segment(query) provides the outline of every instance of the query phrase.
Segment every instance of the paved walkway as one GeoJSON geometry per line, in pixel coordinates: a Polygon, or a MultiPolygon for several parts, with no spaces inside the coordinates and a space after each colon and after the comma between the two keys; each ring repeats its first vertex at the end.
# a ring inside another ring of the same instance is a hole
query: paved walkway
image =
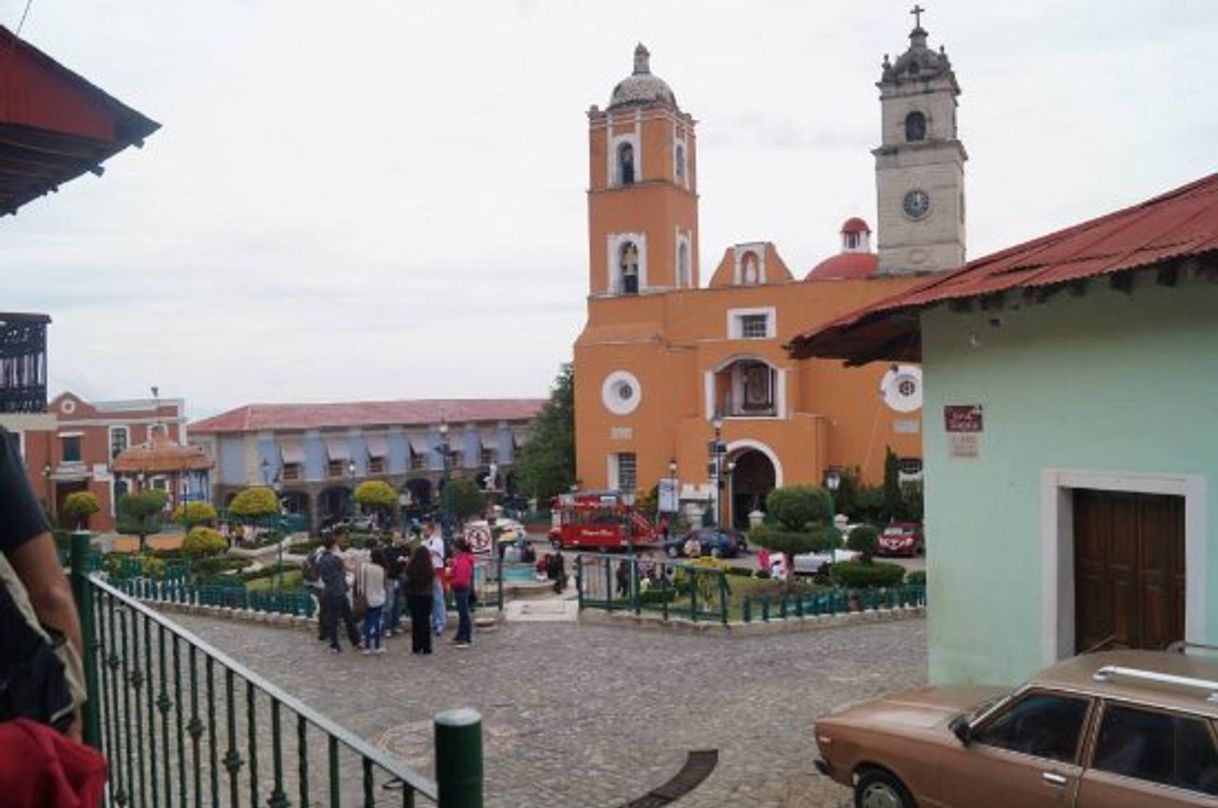
{"type": "Polygon", "coordinates": [[[700,787],[676,803],[680,808],[845,806],[850,795],[814,772],[813,719],[843,705],[925,681],[925,622],[911,620],[805,633],[727,639],[570,622],[538,605],[532,615],[477,636],[473,648],[460,651],[444,640],[430,658],[410,656],[407,637],[393,638],[384,656],[332,655],[305,630],[179,615],[173,618],[356,732],[405,759],[423,773],[433,772],[430,717],[442,710],[471,705],[484,716],[487,807],[617,807],[667,780],[679,770],[689,749],[719,749],[719,766],[700,787]]]}

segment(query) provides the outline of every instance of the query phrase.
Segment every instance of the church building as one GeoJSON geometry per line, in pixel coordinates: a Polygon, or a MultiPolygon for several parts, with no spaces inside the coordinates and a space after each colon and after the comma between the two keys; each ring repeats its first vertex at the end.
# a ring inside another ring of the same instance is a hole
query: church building
{"type": "Polygon", "coordinates": [[[773,243],[764,240],[728,245],[705,287],[699,273],[697,121],[680,107],[671,86],[650,71],[650,54],[642,44],[635,49],[633,72],[614,87],[608,107],[589,109],[589,285],[587,322],[574,347],[577,474],[581,488],[646,492],[663,480],[674,480],[683,506],[692,516],[708,509],[721,523],[744,527],[772,488],[799,483],[824,484],[834,472],[857,467],[867,483],[882,480],[886,448],[895,451],[907,476],[921,475],[921,371],[914,363],[847,369],[832,361],[793,361],[783,348],[796,334],[909,288],[921,275],[962,264],[965,256],[963,170],[966,154],[955,129],[958,85],[945,51],[928,47],[926,30],[916,23],[908,49],[893,62],[885,56],[879,80],[882,131],[875,155],[878,198],[877,252],[872,251],[869,225],[852,217],[841,226],[842,250],[803,273],[792,272],[773,243]]]}

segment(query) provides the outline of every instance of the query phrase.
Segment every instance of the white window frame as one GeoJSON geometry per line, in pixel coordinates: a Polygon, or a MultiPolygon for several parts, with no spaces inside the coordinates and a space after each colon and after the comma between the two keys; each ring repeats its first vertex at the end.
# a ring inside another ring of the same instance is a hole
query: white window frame
{"type": "Polygon", "coordinates": [[[1046,468],[1041,471],[1041,615],[1043,664],[1049,665],[1075,655],[1075,595],[1073,489],[1080,489],[1180,496],[1184,498],[1185,566],[1185,640],[1198,643],[1213,642],[1206,633],[1207,577],[1207,497],[1205,476],[1192,474],[1167,474],[1046,468]]]}
{"type": "MultiPolygon", "coordinates": [[[[636,185],[642,181],[643,159],[639,124],[636,123],[635,131],[610,137],[607,157],[608,185],[613,188],[628,187],[620,182],[617,161],[618,151],[622,143],[628,143],[632,146],[634,161],[634,179],[632,185],[636,185]]],[[[610,122],[610,132],[612,127],[610,122]]]]}
{"type": "Polygon", "coordinates": [[[735,285],[763,285],[767,283],[766,264],[766,244],[758,243],[741,244],[733,246],[734,256],[734,272],[733,279],[735,285]],[[745,284],[743,276],[743,265],[744,255],[752,253],[758,257],[758,277],[755,283],[745,284]]]}
{"type": "Polygon", "coordinates": [[[620,252],[623,245],[628,242],[633,242],[638,250],[638,290],[641,295],[648,287],[646,234],[639,232],[610,234],[607,238],[608,258],[608,272],[609,288],[607,292],[612,295],[620,295],[624,293],[624,281],[620,263],[620,252]]]}
{"type": "Polygon", "coordinates": [[[776,307],[739,308],[732,308],[727,310],[727,339],[774,339],[776,335],[776,307]],[[744,318],[750,316],[767,316],[767,328],[765,337],[745,337],[743,331],[744,318]]]}
{"type": "Polygon", "coordinates": [[[607,455],[607,466],[608,470],[607,481],[609,490],[618,490],[628,494],[633,494],[638,485],[638,454],[634,452],[615,452],[607,455]],[[621,472],[621,458],[624,454],[634,456],[635,470],[634,488],[628,491],[622,490],[621,483],[622,479],[621,472]]]}
{"type": "Polygon", "coordinates": [[[126,434],[125,446],[124,450],[131,447],[131,440],[130,427],[125,425],[109,426],[107,434],[108,439],[107,454],[107,465],[112,464],[115,457],[113,453],[114,441],[114,434],[118,432],[122,432],[126,434]]]}
{"type": "Polygon", "coordinates": [[[84,432],[80,431],[72,431],[70,432],[61,432],[57,433],[57,438],[60,443],[60,452],[63,464],[79,463],[83,465],[85,454],[83,442],[84,436],[84,432]],[[65,455],[63,440],[66,438],[76,438],[79,442],[79,457],[75,460],[68,460],[65,455]]]}

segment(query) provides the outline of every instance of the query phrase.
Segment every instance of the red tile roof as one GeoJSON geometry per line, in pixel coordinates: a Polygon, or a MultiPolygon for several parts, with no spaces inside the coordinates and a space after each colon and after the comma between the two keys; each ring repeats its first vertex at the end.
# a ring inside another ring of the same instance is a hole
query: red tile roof
{"type": "Polygon", "coordinates": [[[206,456],[202,447],[196,446],[183,446],[171,440],[158,436],[154,440],[126,449],[115,458],[112,466],[114,471],[122,473],[161,473],[166,472],[211,469],[215,463],[206,456]]]}
{"type": "Polygon", "coordinates": [[[1211,175],[1149,200],[974,260],[957,270],[937,274],[910,289],[795,337],[786,348],[796,359],[812,356],[844,358],[850,364],[861,364],[874,359],[915,360],[920,358],[919,311],[946,301],[984,298],[1017,290],[1034,294],[1048,294],[1069,284],[1099,276],[1111,276],[1218,251],[1218,174],[1211,175]]]}
{"type": "Polygon", "coordinates": [[[545,403],[546,399],[434,399],[379,402],[359,402],[308,404],[251,404],[190,424],[190,431],[200,433],[225,433],[270,430],[297,430],[384,425],[433,424],[445,420],[453,424],[476,421],[523,420],[535,418],[545,403]]]}
{"type": "Polygon", "coordinates": [[[859,217],[851,217],[844,222],[841,228],[840,232],[844,234],[855,233],[871,233],[871,230],[866,221],[859,217]]]}
{"type": "Polygon", "coordinates": [[[844,252],[830,257],[820,262],[807,273],[804,280],[837,280],[862,278],[874,275],[878,268],[878,255],[870,252],[844,252]]]}

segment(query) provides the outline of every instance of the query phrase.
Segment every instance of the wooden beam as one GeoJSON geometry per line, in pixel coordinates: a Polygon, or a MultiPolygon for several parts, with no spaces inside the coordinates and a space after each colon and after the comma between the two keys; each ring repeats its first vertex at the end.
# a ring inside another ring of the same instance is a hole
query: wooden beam
{"type": "Polygon", "coordinates": [[[1114,290],[1130,295],[1133,289],[1133,274],[1131,270],[1114,273],[1109,276],[1109,286],[1114,290]]]}

